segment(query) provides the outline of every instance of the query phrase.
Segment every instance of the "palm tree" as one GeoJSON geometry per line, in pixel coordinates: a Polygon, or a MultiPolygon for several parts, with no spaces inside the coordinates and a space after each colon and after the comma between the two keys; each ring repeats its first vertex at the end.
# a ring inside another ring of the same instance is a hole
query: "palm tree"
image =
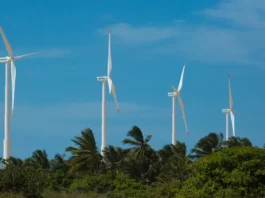
{"type": "Polygon", "coordinates": [[[49,161],[48,156],[45,150],[37,150],[33,152],[32,157],[25,160],[25,165],[27,166],[31,166],[35,168],[49,169],[50,168],[50,164],[49,161]]]}
{"type": "Polygon", "coordinates": [[[158,151],[158,153],[161,159],[161,170],[160,179],[164,181],[171,181],[169,180],[173,178],[182,181],[184,181],[187,175],[188,171],[186,167],[189,162],[189,161],[186,155],[186,147],[185,143],[182,143],[177,141],[175,145],[171,144],[165,145],[162,149],[158,151]]]}
{"type": "Polygon", "coordinates": [[[127,136],[131,138],[126,138],[123,140],[123,144],[128,144],[134,146],[132,149],[133,153],[134,153],[134,157],[145,156],[148,152],[150,155],[151,148],[149,144],[148,143],[150,140],[152,136],[153,135],[148,135],[144,140],[143,134],[140,128],[136,126],[133,126],[131,130],[127,133],[127,136]]]}
{"type": "Polygon", "coordinates": [[[104,152],[104,160],[107,170],[111,171],[113,173],[118,173],[120,171],[122,164],[123,160],[128,152],[130,150],[126,149],[123,149],[119,147],[115,147],[111,145],[107,147],[106,147],[103,152],[104,152]]]}
{"type": "Polygon", "coordinates": [[[198,143],[196,144],[194,149],[191,150],[191,154],[188,156],[192,159],[194,159],[202,157],[218,151],[222,150],[223,140],[223,135],[221,132],[220,134],[214,133],[209,133],[208,135],[200,139],[198,143]]]}
{"type": "Polygon", "coordinates": [[[123,144],[128,144],[133,146],[129,151],[123,161],[123,168],[125,172],[133,178],[139,181],[146,183],[150,183],[156,180],[156,177],[159,173],[159,157],[156,152],[156,151],[152,149],[150,145],[148,143],[153,135],[149,135],[145,138],[144,139],[143,134],[140,128],[136,126],[133,126],[131,130],[127,133],[127,136],[130,137],[123,140],[123,144]]]}
{"type": "Polygon", "coordinates": [[[170,144],[166,145],[158,152],[160,157],[161,157],[164,162],[169,160],[170,162],[173,158],[173,160],[182,160],[186,155],[186,147],[185,143],[182,143],[177,141],[176,144],[177,145],[170,144]]]}
{"type": "Polygon", "coordinates": [[[229,140],[224,142],[224,143],[228,148],[237,147],[243,147],[252,146],[252,145],[251,141],[247,138],[246,137],[241,139],[240,137],[235,137],[233,136],[229,138],[229,140]]]}
{"type": "Polygon", "coordinates": [[[19,159],[21,158],[16,158],[11,156],[10,158],[9,156],[9,158],[5,160],[3,159],[1,160],[4,165],[10,165],[19,166],[23,166],[24,164],[23,160],[19,159]]]}
{"type": "Polygon", "coordinates": [[[70,170],[71,172],[75,171],[83,173],[87,172],[90,173],[100,172],[102,165],[103,165],[102,160],[103,158],[98,151],[96,144],[96,143],[92,130],[88,128],[84,129],[86,130],[81,131],[81,136],[75,136],[72,140],[72,142],[76,144],[79,148],[71,147],[66,148],[66,151],[71,153],[72,155],[69,160],[68,162],[70,166],[70,170]]]}
{"type": "Polygon", "coordinates": [[[55,159],[53,159],[50,161],[51,171],[61,171],[65,173],[68,171],[68,167],[64,159],[64,155],[56,154],[54,158],[55,159]]]}

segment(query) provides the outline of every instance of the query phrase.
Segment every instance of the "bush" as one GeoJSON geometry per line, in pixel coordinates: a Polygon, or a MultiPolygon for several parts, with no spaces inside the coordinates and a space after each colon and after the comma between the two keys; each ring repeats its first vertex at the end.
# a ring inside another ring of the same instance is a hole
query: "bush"
{"type": "Polygon", "coordinates": [[[41,195],[44,190],[47,180],[47,174],[42,170],[38,170],[31,168],[22,167],[22,166],[7,165],[5,168],[0,171],[0,192],[3,193],[14,193],[22,195],[29,198],[36,198],[41,197],[41,195]]]}
{"type": "Polygon", "coordinates": [[[49,173],[47,185],[47,189],[51,190],[52,191],[63,191],[67,190],[73,181],[73,177],[68,174],[61,171],[55,171],[57,172],[53,172],[49,173]]]}
{"type": "Polygon", "coordinates": [[[13,194],[9,193],[2,193],[4,194],[0,194],[0,198],[25,198],[20,195],[13,194]]]}
{"type": "Polygon", "coordinates": [[[148,187],[140,183],[133,179],[130,179],[127,175],[121,174],[119,176],[118,174],[113,182],[113,192],[109,193],[107,197],[110,198],[129,198],[133,197],[142,198],[149,198],[146,191],[148,187]]]}
{"type": "Polygon", "coordinates": [[[92,175],[84,178],[75,180],[71,185],[70,188],[70,192],[74,192],[75,191],[84,193],[95,192],[99,194],[102,194],[108,192],[108,191],[113,189],[113,178],[109,175],[92,175]]]}
{"type": "Polygon", "coordinates": [[[184,184],[182,189],[177,197],[188,197],[197,198],[203,197],[207,198],[218,197],[261,197],[265,196],[265,150],[263,149],[251,147],[239,147],[237,148],[231,148],[225,149],[221,152],[214,153],[208,156],[202,158],[195,162],[191,165],[192,175],[184,184]]]}

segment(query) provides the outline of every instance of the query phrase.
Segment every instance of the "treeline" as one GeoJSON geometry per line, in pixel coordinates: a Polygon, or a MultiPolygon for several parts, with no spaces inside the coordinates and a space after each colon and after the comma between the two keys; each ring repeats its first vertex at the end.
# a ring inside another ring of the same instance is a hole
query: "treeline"
{"type": "Polygon", "coordinates": [[[123,143],[131,146],[127,149],[113,146],[109,146],[105,149],[103,158],[98,149],[92,130],[88,128],[82,131],[80,136],[73,137],[72,141],[75,145],[66,148],[66,152],[72,153],[69,160],[58,154],[50,161],[45,150],[35,150],[31,157],[24,160],[12,157],[7,160],[1,160],[5,168],[0,170],[0,192],[3,197],[23,197],[36,198],[41,197],[54,198],[72,197],[127,198],[133,197],[142,198],[182,198],[247,197],[265,197],[265,149],[254,146],[248,138],[231,137],[228,141],[224,141],[223,134],[211,133],[200,139],[191,152],[187,152],[185,143],[178,142],[174,145],[169,144],[158,150],[153,149],[149,143],[151,139],[151,135],[144,136],[139,127],[134,126],[128,133],[123,143]]]}

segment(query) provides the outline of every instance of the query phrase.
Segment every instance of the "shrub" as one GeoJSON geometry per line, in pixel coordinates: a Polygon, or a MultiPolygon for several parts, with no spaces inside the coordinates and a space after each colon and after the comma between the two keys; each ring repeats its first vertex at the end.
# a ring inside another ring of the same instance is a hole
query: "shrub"
{"type": "Polygon", "coordinates": [[[16,193],[24,196],[30,198],[36,198],[41,197],[41,194],[44,190],[47,180],[47,175],[43,170],[39,169],[40,170],[19,166],[9,165],[0,171],[0,192],[3,193],[16,193]]]}
{"type": "Polygon", "coordinates": [[[71,185],[70,187],[70,191],[73,192],[75,191],[84,193],[95,192],[101,194],[108,192],[110,190],[112,190],[113,186],[113,178],[109,175],[91,175],[84,178],[75,180],[71,185]]]}

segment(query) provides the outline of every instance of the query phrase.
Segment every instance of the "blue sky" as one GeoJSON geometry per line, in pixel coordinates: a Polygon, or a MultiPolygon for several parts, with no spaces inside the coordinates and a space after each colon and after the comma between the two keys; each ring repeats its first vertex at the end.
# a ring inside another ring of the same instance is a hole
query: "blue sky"
{"type": "MultiPolygon", "coordinates": [[[[231,73],[231,82],[235,109],[241,114],[236,119],[236,135],[250,138],[255,145],[262,146],[265,142],[264,136],[265,98],[264,90],[265,78],[265,46],[265,4],[263,0],[235,0],[217,1],[213,0],[189,1],[185,0],[173,1],[112,1],[70,1],[63,3],[49,0],[43,1],[22,1],[15,0],[1,5],[0,11],[1,25],[16,55],[38,51],[42,54],[16,61],[17,77],[15,108],[15,114],[11,121],[12,155],[23,158],[29,156],[35,149],[45,149],[51,158],[56,153],[64,153],[65,148],[70,145],[72,137],[80,134],[81,130],[89,126],[94,132],[99,149],[101,144],[101,83],[97,82],[96,77],[107,73],[107,28],[112,27],[112,52],[113,68],[112,75],[120,105],[120,115],[116,113],[112,95],[107,95],[107,143],[122,146],[122,141],[131,127],[136,124],[142,129],[145,135],[152,134],[151,146],[158,149],[171,141],[171,99],[166,94],[171,91],[170,84],[178,85],[183,62],[187,63],[182,94],[189,130],[189,137],[185,137],[185,130],[179,107],[177,105],[177,140],[187,143],[189,150],[202,137],[211,132],[225,132],[225,115],[220,111],[228,106],[228,89],[227,74],[231,73]]],[[[0,73],[0,94],[0,119],[1,137],[3,140],[4,108],[4,64],[0,73]]],[[[7,56],[2,40],[0,46],[0,56],[7,56]]]]}

